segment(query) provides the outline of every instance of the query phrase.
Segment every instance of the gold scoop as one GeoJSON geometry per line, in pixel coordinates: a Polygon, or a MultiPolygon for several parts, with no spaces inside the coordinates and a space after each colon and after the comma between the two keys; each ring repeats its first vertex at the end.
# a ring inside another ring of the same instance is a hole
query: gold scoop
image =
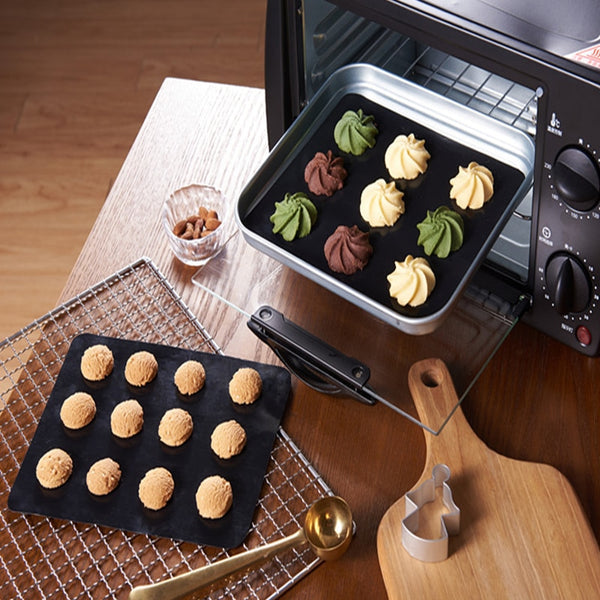
{"type": "Polygon", "coordinates": [[[351,540],[353,532],[353,523],[352,514],[348,505],[341,497],[329,496],[317,500],[307,511],[303,528],[291,535],[277,541],[270,543],[160,582],[134,588],[129,595],[129,600],[173,600],[184,596],[199,588],[213,584],[222,579],[240,571],[249,569],[259,563],[269,559],[278,553],[307,543],[316,555],[325,560],[335,560],[345,552],[351,540]]]}

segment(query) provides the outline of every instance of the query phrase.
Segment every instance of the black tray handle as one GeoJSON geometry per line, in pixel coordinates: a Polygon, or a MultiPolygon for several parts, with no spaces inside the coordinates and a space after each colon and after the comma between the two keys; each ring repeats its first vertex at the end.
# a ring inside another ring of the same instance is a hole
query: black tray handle
{"type": "Polygon", "coordinates": [[[248,326],[259,339],[268,344],[289,370],[310,387],[320,392],[329,394],[346,393],[364,403],[372,405],[377,401],[368,396],[367,382],[370,376],[370,369],[358,360],[347,356],[284,317],[281,313],[269,306],[262,306],[257,309],[248,322],[248,326]]]}

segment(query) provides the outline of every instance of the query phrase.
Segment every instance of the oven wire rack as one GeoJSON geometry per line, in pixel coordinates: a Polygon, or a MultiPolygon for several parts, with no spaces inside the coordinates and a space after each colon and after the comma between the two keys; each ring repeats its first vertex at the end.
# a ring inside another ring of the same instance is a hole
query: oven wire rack
{"type": "MultiPolygon", "coordinates": [[[[142,258],[60,306],[0,343],[0,584],[4,597],[30,600],[39,598],[68,599],[127,598],[132,587],[163,579],[229,556],[224,550],[93,525],[17,513],[7,509],[7,499],[72,339],[83,332],[133,339],[222,354],[220,348],[150,259],[142,258]]],[[[294,532],[302,524],[306,510],[317,499],[332,492],[290,437],[280,428],[272,451],[261,494],[250,531],[242,546],[246,549],[269,542],[294,532]]],[[[322,562],[307,548],[287,552],[221,589],[196,596],[214,599],[274,599],[322,562]]]]}

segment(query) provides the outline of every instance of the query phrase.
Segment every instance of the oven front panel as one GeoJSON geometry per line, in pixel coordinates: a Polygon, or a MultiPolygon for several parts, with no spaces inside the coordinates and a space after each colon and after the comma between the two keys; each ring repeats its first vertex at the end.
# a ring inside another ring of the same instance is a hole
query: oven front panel
{"type": "Polygon", "coordinates": [[[537,144],[543,155],[543,173],[537,183],[540,199],[534,244],[536,249],[533,272],[534,309],[527,318],[533,325],[565,343],[591,355],[597,354],[600,342],[600,316],[598,279],[600,275],[600,208],[598,204],[600,192],[600,123],[595,110],[600,93],[597,87],[571,78],[566,78],[547,92],[547,110],[543,117],[543,144],[537,144]]]}

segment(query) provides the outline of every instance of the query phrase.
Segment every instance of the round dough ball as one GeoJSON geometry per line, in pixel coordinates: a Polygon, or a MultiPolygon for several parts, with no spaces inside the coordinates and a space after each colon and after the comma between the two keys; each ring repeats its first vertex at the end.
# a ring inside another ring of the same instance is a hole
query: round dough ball
{"type": "Polygon", "coordinates": [[[90,492],[95,495],[101,496],[106,495],[113,491],[120,482],[121,474],[120,464],[110,458],[104,458],[95,462],[88,471],[86,477],[86,484],[90,492]]]}
{"type": "Polygon", "coordinates": [[[69,454],[60,448],[53,448],[44,454],[39,460],[36,467],[36,476],[40,484],[44,487],[50,489],[54,489],[60,487],[68,480],[72,473],[73,467],[73,462],[69,454]]]}
{"type": "Polygon", "coordinates": [[[178,390],[181,394],[190,395],[194,394],[201,390],[205,384],[206,376],[204,366],[198,361],[190,360],[181,364],[176,371],[174,377],[174,382],[178,390]]]}
{"type": "Polygon", "coordinates": [[[138,492],[139,499],[145,507],[154,510],[159,510],[165,507],[172,496],[174,489],[174,481],[170,472],[165,467],[156,467],[148,471],[139,483],[138,492]]]}
{"type": "Polygon", "coordinates": [[[144,416],[143,409],[137,400],[132,399],[123,401],[116,405],[111,414],[111,430],[114,435],[120,438],[129,438],[134,436],[139,433],[142,429],[144,421],[144,416]]]}
{"type": "Polygon", "coordinates": [[[106,345],[100,344],[88,347],[83,353],[80,364],[81,373],[87,380],[94,381],[99,381],[105,378],[112,372],[114,365],[114,358],[111,350],[106,345]]]}
{"type": "Polygon", "coordinates": [[[236,420],[231,420],[223,422],[216,426],[211,435],[211,448],[216,455],[223,459],[228,459],[240,453],[246,445],[247,437],[245,430],[236,420]]]}
{"type": "Polygon", "coordinates": [[[153,354],[147,351],[139,351],[131,355],[127,361],[125,368],[125,377],[128,383],[134,386],[139,387],[145,385],[153,380],[156,376],[158,372],[158,364],[156,359],[153,354]]]}
{"type": "Polygon", "coordinates": [[[260,375],[255,369],[248,367],[237,369],[229,383],[229,393],[233,401],[238,404],[253,404],[258,398],[262,391],[262,380],[260,375]]]}
{"type": "Polygon", "coordinates": [[[217,519],[222,517],[228,512],[232,505],[233,501],[233,497],[232,488],[230,482],[218,475],[208,477],[202,481],[197,490],[196,495],[196,503],[199,514],[204,518],[213,519],[217,519]]]}
{"type": "Polygon", "coordinates": [[[96,412],[96,405],[91,395],[85,392],[76,392],[66,398],[61,407],[60,414],[61,420],[65,426],[70,429],[80,429],[88,425],[94,419],[96,412]]]}
{"type": "Polygon", "coordinates": [[[176,447],[180,446],[188,440],[192,433],[193,429],[193,421],[191,415],[186,411],[180,408],[174,408],[166,411],[161,419],[158,429],[159,439],[165,444],[172,447],[176,447]]]}

